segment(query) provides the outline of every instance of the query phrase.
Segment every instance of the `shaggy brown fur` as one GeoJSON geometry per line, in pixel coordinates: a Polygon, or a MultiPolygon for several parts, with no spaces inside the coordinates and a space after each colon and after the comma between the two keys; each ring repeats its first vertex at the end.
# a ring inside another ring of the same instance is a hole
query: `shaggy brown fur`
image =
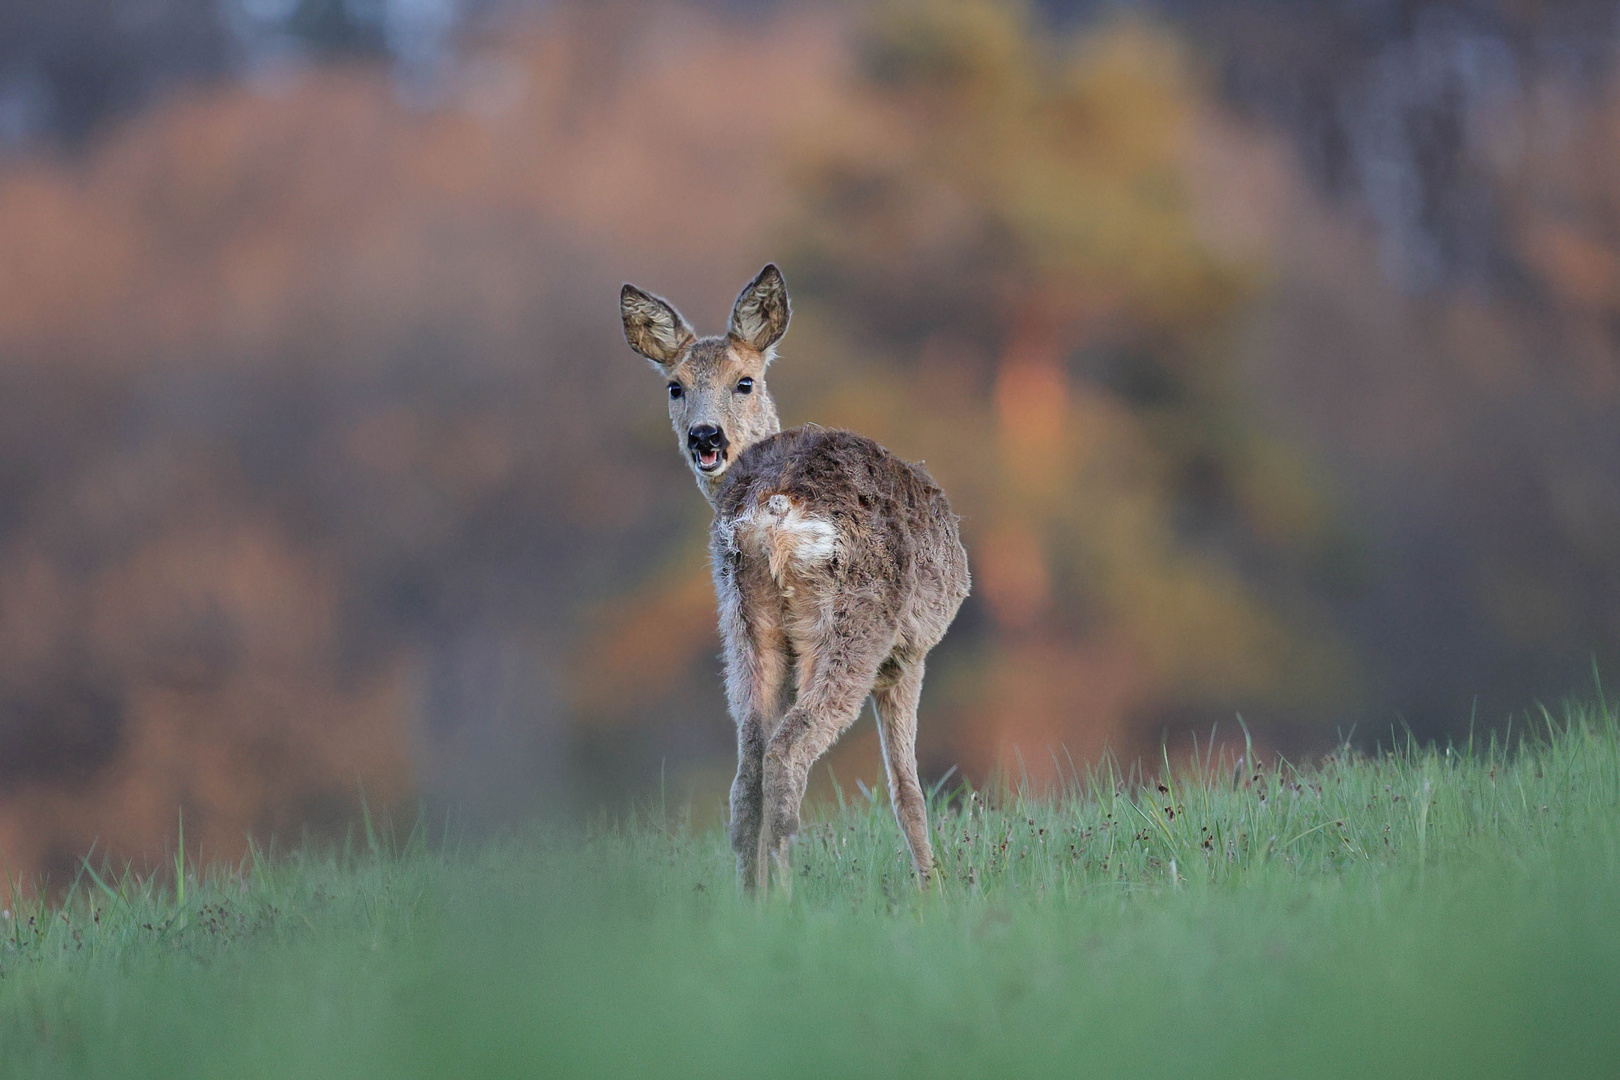
{"type": "Polygon", "coordinates": [[[772,866],[784,889],[791,881],[788,859],[810,767],[857,718],[867,694],[874,696],[891,798],[921,883],[927,884],[933,861],[915,756],[916,715],[927,652],[942,639],[969,588],[967,561],[947,499],[922,468],[902,461],[874,442],[852,433],[809,426],[782,432],[762,377],[790,317],[786,289],[775,266],[767,266],[739,297],[725,338],[698,339],[668,302],[626,285],[620,297],[628,342],[670,377],[672,423],[701,489],[715,508],[710,547],[726,659],[728,699],[738,728],[739,765],[731,796],[731,838],[744,887],[763,885],[772,866]]]}

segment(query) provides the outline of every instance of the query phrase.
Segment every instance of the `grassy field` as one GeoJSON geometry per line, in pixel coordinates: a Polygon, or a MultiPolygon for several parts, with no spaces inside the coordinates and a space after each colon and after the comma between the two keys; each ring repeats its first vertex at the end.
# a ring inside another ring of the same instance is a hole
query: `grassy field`
{"type": "Polygon", "coordinates": [[[886,802],[863,795],[811,815],[795,855],[800,874],[791,898],[759,904],[737,897],[723,837],[643,815],[636,825],[480,844],[463,850],[424,838],[357,840],[353,850],[257,857],[242,865],[150,879],[85,872],[65,900],[19,903],[5,920],[0,956],[0,1075],[36,1077],[935,1077],[1568,1077],[1620,1075],[1620,733],[1613,710],[1574,707],[1503,744],[1336,756],[1307,769],[1228,760],[1178,766],[1175,784],[1131,784],[1104,773],[1045,801],[941,787],[934,815],[943,882],[926,896],[911,885],[886,802]]]}

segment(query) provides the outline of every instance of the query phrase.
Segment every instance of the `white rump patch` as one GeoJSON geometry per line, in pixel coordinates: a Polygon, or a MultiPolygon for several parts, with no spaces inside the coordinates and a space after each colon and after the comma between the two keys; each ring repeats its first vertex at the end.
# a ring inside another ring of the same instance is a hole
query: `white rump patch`
{"type": "Polygon", "coordinates": [[[827,519],[807,512],[803,507],[794,505],[785,495],[778,494],[731,522],[739,547],[766,560],[772,577],[781,585],[788,570],[805,571],[832,558],[839,550],[839,534],[835,525],[827,519]]]}

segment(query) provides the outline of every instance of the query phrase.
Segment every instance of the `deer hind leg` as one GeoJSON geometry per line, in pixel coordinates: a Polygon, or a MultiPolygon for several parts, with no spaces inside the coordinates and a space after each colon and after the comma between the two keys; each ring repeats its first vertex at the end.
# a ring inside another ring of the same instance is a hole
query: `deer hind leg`
{"type": "Polygon", "coordinates": [[[928,886],[933,865],[925,799],[919,782],[916,757],[917,714],[925,662],[917,660],[892,662],[883,666],[885,675],[873,692],[890,796],[898,824],[907,842],[920,886],[928,886]]]}
{"type": "Polygon", "coordinates": [[[738,734],[738,768],[730,793],[730,841],[738,862],[739,882],[749,892],[763,883],[759,844],[763,805],[762,791],[763,757],[767,743],[781,716],[788,669],[787,642],[775,613],[767,609],[750,612],[753,618],[724,620],[728,700],[738,734]]]}
{"type": "Polygon", "coordinates": [[[795,705],[784,716],[767,744],[763,758],[762,794],[765,810],[759,840],[761,880],[769,869],[788,892],[792,889],[788,847],[799,827],[800,813],[810,768],[858,718],[880,664],[892,645],[892,630],[875,629],[854,639],[830,630],[808,648],[800,647],[799,688],[795,705]]]}

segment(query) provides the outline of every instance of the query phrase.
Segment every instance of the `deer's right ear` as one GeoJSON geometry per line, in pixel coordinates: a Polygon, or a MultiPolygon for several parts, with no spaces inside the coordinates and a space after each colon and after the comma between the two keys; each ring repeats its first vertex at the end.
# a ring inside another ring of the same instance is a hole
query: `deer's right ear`
{"type": "Polygon", "coordinates": [[[675,308],[662,299],[626,283],[621,290],[621,311],[626,339],[632,349],[661,367],[669,365],[695,336],[691,327],[675,308]]]}

